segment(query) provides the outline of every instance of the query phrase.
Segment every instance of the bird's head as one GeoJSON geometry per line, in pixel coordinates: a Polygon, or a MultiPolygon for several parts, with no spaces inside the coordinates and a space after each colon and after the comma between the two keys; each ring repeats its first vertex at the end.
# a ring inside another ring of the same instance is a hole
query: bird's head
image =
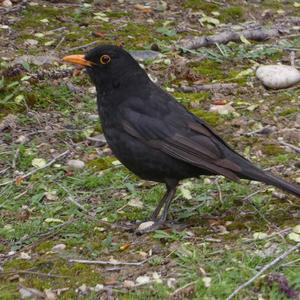
{"type": "Polygon", "coordinates": [[[96,86],[102,89],[108,88],[119,85],[123,78],[134,76],[134,75],[141,76],[144,71],[134,59],[130,54],[120,47],[111,45],[102,45],[90,50],[86,55],[70,55],[63,58],[64,61],[80,65],[85,66],[89,75],[96,86]]]}

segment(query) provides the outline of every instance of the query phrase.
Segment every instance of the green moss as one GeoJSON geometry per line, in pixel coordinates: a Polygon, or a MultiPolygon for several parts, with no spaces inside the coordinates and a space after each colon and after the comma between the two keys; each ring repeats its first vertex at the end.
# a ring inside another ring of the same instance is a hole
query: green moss
{"type": "Polygon", "coordinates": [[[219,17],[220,21],[225,23],[232,22],[237,23],[243,20],[244,12],[243,8],[240,6],[232,6],[221,10],[220,16],[219,17]]]}
{"type": "Polygon", "coordinates": [[[299,111],[299,109],[297,108],[289,108],[285,110],[279,113],[281,114],[278,115],[282,116],[286,116],[296,113],[300,112],[299,111]]]}
{"type": "Polygon", "coordinates": [[[41,5],[36,6],[27,6],[25,10],[21,13],[23,14],[22,18],[13,25],[14,29],[21,30],[32,28],[39,29],[37,30],[42,30],[47,27],[47,31],[48,30],[55,27],[59,22],[56,17],[58,16],[62,16],[68,11],[68,8],[59,8],[54,5],[49,6],[41,5]],[[39,20],[48,19],[49,21],[48,23],[44,23],[39,20]]]}
{"type": "Polygon", "coordinates": [[[112,166],[112,162],[116,160],[114,157],[109,156],[109,157],[102,158],[98,158],[94,160],[89,161],[87,164],[88,167],[95,171],[99,171],[104,170],[112,166]]]}
{"type": "Polygon", "coordinates": [[[195,103],[193,104],[197,103],[198,104],[210,99],[211,97],[211,92],[204,92],[190,93],[174,92],[173,95],[176,99],[176,100],[184,105],[189,108],[190,108],[193,106],[190,104],[195,103]]]}
{"type": "MultiPolygon", "coordinates": [[[[125,46],[127,42],[131,44],[129,45],[135,45],[131,43],[134,41],[141,45],[143,47],[145,43],[149,43],[154,39],[153,35],[151,31],[151,26],[146,26],[142,24],[130,22],[128,22],[127,25],[120,30],[118,32],[118,36],[121,37],[125,44],[125,46]],[[131,38],[129,37],[127,36],[131,36],[131,38]]],[[[129,47],[133,49],[136,47],[129,47]]]]}
{"type": "Polygon", "coordinates": [[[264,145],[262,149],[263,153],[266,155],[274,156],[275,155],[283,154],[285,153],[284,149],[277,145],[273,144],[267,144],[269,145],[264,145]]]}
{"type": "Polygon", "coordinates": [[[198,109],[193,109],[195,110],[191,110],[193,114],[194,114],[198,117],[203,119],[204,120],[212,126],[216,126],[220,123],[221,119],[220,115],[217,113],[213,112],[209,112],[198,109]]]}
{"type": "Polygon", "coordinates": [[[122,11],[110,11],[112,12],[107,12],[106,15],[111,18],[120,18],[124,16],[129,16],[130,14],[130,13],[122,11]]]}
{"type": "Polygon", "coordinates": [[[186,2],[185,0],[184,7],[187,8],[191,8],[195,10],[201,10],[205,13],[210,13],[215,10],[218,10],[219,6],[217,4],[202,0],[187,0],[186,2]]]}
{"type": "Polygon", "coordinates": [[[225,73],[222,69],[222,64],[212,60],[208,60],[208,59],[202,61],[195,66],[193,66],[193,70],[200,74],[201,75],[206,77],[211,80],[222,79],[227,76],[226,75],[225,73]]]}
{"type": "Polygon", "coordinates": [[[11,271],[14,270],[25,270],[30,268],[34,266],[32,265],[35,264],[31,261],[20,259],[14,259],[10,261],[9,261],[4,264],[4,268],[5,272],[11,271]]]}
{"type": "Polygon", "coordinates": [[[39,252],[44,252],[42,253],[49,251],[50,251],[54,244],[54,242],[52,241],[46,241],[41,243],[36,247],[36,251],[39,252]]]}

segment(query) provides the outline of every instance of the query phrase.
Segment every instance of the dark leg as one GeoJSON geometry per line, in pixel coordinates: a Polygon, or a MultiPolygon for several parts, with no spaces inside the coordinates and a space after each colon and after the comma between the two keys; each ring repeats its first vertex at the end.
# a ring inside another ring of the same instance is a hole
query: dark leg
{"type": "Polygon", "coordinates": [[[168,195],[168,190],[164,195],[155,209],[152,213],[150,217],[150,220],[154,221],[157,220],[157,219],[162,207],[164,206],[168,195]]]}
{"type": "Polygon", "coordinates": [[[141,229],[139,226],[138,231],[139,233],[143,233],[153,231],[160,228],[165,222],[167,218],[169,208],[172,201],[174,197],[176,191],[176,187],[179,181],[175,180],[166,180],[166,183],[167,191],[161,200],[152,214],[151,217],[152,224],[148,227],[141,229]],[[162,209],[162,211],[161,215],[159,215],[161,211],[162,209]]]}

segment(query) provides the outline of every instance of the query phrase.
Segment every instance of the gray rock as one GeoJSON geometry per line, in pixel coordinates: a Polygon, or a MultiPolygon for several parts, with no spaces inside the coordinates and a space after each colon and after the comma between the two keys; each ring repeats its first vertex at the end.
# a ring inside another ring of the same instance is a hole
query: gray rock
{"type": "Polygon", "coordinates": [[[161,57],[162,57],[162,54],[159,52],[151,50],[137,50],[133,51],[130,51],[130,53],[136,60],[143,61],[147,60],[154,59],[161,57]]]}
{"type": "Polygon", "coordinates": [[[82,161],[78,160],[68,160],[67,163],[67,165],[73,169],[83,169],[85,165],[86,164],[82,161]]]}
{"type": "Polygon", "coordinates": [[[90,141],[95,142],[96,146],[101,147],[105,145],[107,144],[105,143],[107,143],[105,138],[103,134],[102,134],[95,136],[86,138],[90,141]]]}

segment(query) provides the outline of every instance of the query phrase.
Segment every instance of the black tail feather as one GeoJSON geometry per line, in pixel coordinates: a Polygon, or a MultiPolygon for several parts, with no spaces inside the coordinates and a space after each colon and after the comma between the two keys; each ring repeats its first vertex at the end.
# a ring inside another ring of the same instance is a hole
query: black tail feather
{"type": "Polygon", "coordinates": [[[251,180],[258,181],[265,183],[269,185],[272,185],[290,193],[300,198],[300,186],[296,184],[290,183],[270,173],[265,172],[249,163],[247,166],[243,166],[243,170],[241,173],[242,177],[246,178],[251,180]]]}

